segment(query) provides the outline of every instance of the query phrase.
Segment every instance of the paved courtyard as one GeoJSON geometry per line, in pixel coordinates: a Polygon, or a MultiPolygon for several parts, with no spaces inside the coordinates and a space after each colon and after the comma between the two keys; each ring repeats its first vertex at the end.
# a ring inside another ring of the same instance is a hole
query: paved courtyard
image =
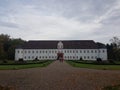
{"type": "Polygon", "coordinates": [[[30,69],[14,70],[0,70],[0,85],[9,86],[16,88],[14,89],[17,90],[101,90],[100,88],[107,85],[113,85],[117,83],[120,83],[120,71],[101,70],[90,69],[80,68],[75,68],[71,66],[65,62],[62,63],[58,61],[55,61],[47,67],[43,68],[34,68],[30,69]]]}

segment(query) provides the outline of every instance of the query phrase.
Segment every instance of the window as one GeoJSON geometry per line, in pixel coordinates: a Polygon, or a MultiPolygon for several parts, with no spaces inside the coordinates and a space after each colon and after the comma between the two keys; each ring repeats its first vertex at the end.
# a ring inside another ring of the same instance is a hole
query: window
{"type": "Polygon", "coordinates": [[[41,54],[41,51],[40,52],[41,54]]]}
{"type": "Polygon", "coordinates": [[[105,52],[103,49],[103,54],[105,52]]]}
{"type": "Polygon", "coordinates": [[[97,53],[96,49],[95,52],[96,53],[97,53]]]}
{"type": "Polygon", "coordinates": [[[81,53],[82,53],[81,49],[80,52],[81,53]]]}
{"type": "Polygon", "coordinates": [[[78,53],[78,51],[75,52],[78,53]]]}
{"type": "Polygon", "coordinates": [[[32,56],[32,59],[34,59],[34,56],[32,56]]]}
{"type": "Polygon", "coordinates": [[[44,54],[44,51],[43,52],[44,54]]]}
{"type": "Polygon", "coordinates": [[[86,53],[85,49],[84,52],[85,53],[86,53]]]}
{"type": "Polygon", "coordinates": [[[97,59],[97,56],[94,57],[97,59]]]}
{"type": "Polygon", "coordinates": [[[66,49],[65,52],[66,54],[66,49]]]}
{"type": "Polygon", "coordinates": [[[91,56],[91,60],[92,59],[95,57],[91,56]]]}
{"type": "Polygon", "coordinates": [[[27,52],[30,53],[30,51],[27,52]]]}
{"type": "Polygon", "coordinates": [[[51,53],[51,51],[48,52],[51,53]]]}
{"type": "Polygon", "coordinates": [[[34,53],[34,51],[31,52],[34,53]]]}
{"type": "Polygon", "coordinates": [[[66,57],[67,56],[63,57],[66,58],[66,57]]]}
{"type": "Polygon", "coordinates": [[[86,59],[86,56],[84,56],[84,59],[86,59]]]}
{"type": "Polygon", "coordinates": [[[89,59],[89,55],[87,58],[89,59]]]}
{"type": "Polygon", "coordinates": [[[28,56],[28,59],[30,59],[30,56],[28,56]]]}
{"type": "Polygon", "coordinates": [[[23,58],[26,59],[26,56],[23,58]]]}
{"type": "Polygon", "coordinates": [[[51,52],[54,53],[54,51],[51,52]]]}
{"type": "Polygon", "coordinates": [[[91,53],[93,53],[93,50],[91,50],[91,53]]]}
{"type": "Polygon", "coordinates": [[[18,51],[17,51],[18,53],[20,52],[18,51]]]}
{"type": "Polygon", "coordinates": [[[27,53],[27,51],[24,52],[27,53]]]}
{"type": "Polygon", "coordinates": [[[35,52],[38,53],[38,51],[35,52]]]}
{"type": "Polygon", "coordinates": [[[87,50],[87,53],[89,53],[89,50],[87,50]]]}
{"type": "Polygon", "coordinates": [[[69,60],[69,55],[68,58],[69,60]]]}
{"type": "Polygon", "coordinates": [[[46,52],[47,54],[47,51],[46,52]]]}
{"type": "Polygon", "coordinates": [[[78,56],[76,56],[76,59],[78,59],[78,56]]]}
{"type": "Polygon", "coordinates": [[[74,49],[73,52],[74,54],[74,49]]]}
{"type": "Polygon", "coordinates": [[[71,49],[70,52],[71,54],[71,49]]]}
{"type": "Polygon", "coordinates": [[[23,53],[23,51],[20,52],[23,53]]]}
{"type": "Polygon", "coordinates": [[[69,53],[69,51],[66,52],[69,53]]]}
{"type": "Polygon", "coordinates": [[[41,56],[38,57],[41,58],[41,56]]]}

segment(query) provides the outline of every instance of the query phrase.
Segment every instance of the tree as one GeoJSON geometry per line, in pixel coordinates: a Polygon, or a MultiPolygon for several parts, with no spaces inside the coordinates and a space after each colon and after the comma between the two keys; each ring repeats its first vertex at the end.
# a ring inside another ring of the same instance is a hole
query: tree
{"type": "Polygon", "coordinates": [[[8,47],[7,46],[8,43],[10,39],[10,36],[6,34],[4,35],[5,34],[1,34],[0,37],[0,59],[2,59],[2,60],[6,58],[7,54],[8,47]]]}
{"type": "Polygon", "coordinates": [[[11,39],[10,44],[10,46],[8,50],[8,54],[6,55],[8,55],[8,59],[14,60],[15,50],[16,47],[20,45],[22,45],[26,42],[25,41],[19,38],[20,39],[11,39]]]}
{"type": "Polygon", "coordinates": [[[107,45],[108,53],[108,58],[111,59],[116,60],[120,60],[120,39],[117,37],[112,37],[114,38],[110,39],[111,43],[110,45],[107,45]]]}
{"type": "Polygon", "coordinates": [[[9,35],[5,34],[0,34],[0,59],[2,60],[6,59],[10,59],[14,60],[15,50],[15,48],[19,45],[25,44],[24,43],[25,41],[19,38],[20,39],[11,39],[9,35]]]}
{"type": "Polygon", "coordinates": [[[120,48],[120,39],[117,37],[112,37],[114,38],[110,39],[111,42],[114,46],[114,48],[120,48]]]}

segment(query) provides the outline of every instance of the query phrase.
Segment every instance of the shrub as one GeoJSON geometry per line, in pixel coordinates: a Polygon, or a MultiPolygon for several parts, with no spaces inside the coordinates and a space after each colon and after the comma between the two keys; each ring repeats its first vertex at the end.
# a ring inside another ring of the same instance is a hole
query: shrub
{"type": "Polygon", "coordinates": [[[3,63],[7,63],[7,60],[3,60],[3,63]]]}
{"type": "Polygon", "coordinates": [[[112,59],[107,60],[110,62],[108,63],[113,63],[114,65],[114,60],[112,59]]]}
{"type": "Polygon", "coordinates": [[[80,58],[81,62],[83,59],[81,56],[80,58]]]}
{"type": "Polygon", "coordinates": [[[24,61],[22,57],[21,59],[20,57],[19,62],[23,62],[24,61]]]}
{"type": "Polygon", "coordinates": [[[102,62],[102,59],[101,58],[97,58],[97,62],[102,62]]]}

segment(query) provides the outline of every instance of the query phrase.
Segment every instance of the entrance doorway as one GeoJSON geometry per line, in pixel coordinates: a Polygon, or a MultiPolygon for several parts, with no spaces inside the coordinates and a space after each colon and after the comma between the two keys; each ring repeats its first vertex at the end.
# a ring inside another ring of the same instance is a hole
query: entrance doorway
{"type": "Polygon", "coordinates": [[[57,53],[57,60],[63,61],[64,59],[63,58],[64,54],[62,53],[57,53]]]}

